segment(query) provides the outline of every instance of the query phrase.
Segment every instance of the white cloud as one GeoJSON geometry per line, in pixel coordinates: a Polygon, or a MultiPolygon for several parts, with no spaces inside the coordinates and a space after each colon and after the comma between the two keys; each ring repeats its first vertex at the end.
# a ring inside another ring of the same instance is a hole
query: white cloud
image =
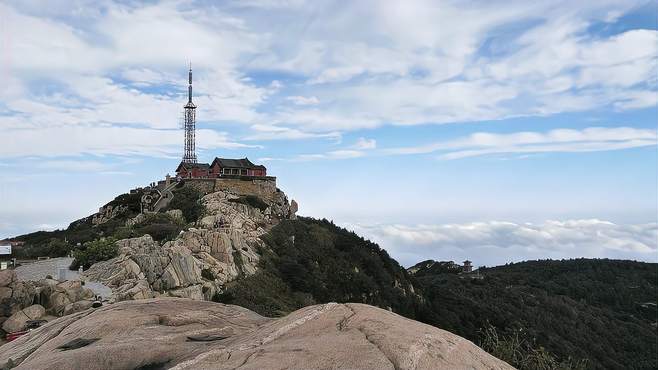
{"type": "Polygon", "coordinates": [[[353,146],[355,149],[362,150],[375,149],[376,147],[376,140],[374,139],[369,139],[361,137],[357,141],[353,146]]]}
{"type": "Polygon", "coordinates": [[[209,124],[239,123],[250,130],[243,135],[253,140],[335,138],[347,131],[376,128],[385,125],[413,125],[429,123],[467,122],[613,107],[618,110],[656,107],[658,30],[632,29],[616,34],[593,34],[591,30],[598,22],[615,22],[635,5],[630,2],[522,2],[457,4],[447,1],[417,0],[385,5],[375,1],[360,1],[341,5],[301,1],[200,4],[184,1],[147,3],[89,2],[73,10],[63,5],[45,7],[21,2],[0,6],[9,40],[5,45],[3,79],[0,96],[11,112],[0,115],[0,126],[7,128],[30,128],[36,131],[61,126],[116,124],[169,130],[177,126],[184,93],[184,67],[190,59],[195,67],[195,88],[199,121],[209,124]],[[255,77],[283,71],[296,77],[293,82],[255,81],[255,77]],[[169,90],[153,89],[166,85],[169,90]]]}
{"type": "Polygon", "coordinates": [[[345,131],[376,127],[387,124],[407,125],[429,123],[467,122],[533,115],[545,115],[613,106],[621,110],[655,106],[658,47],[658,30],[636,29],[610,35],[593,34],[590,28],[599,22],[613,22],[636,5],[628,2],[578,3],[524,2],[459,4],[420,0],[386,5],[364,1],[339,8],[312,3],[287,9],[310,20],[298,26],[283,27],[276,32],[278,40],[288,40],[267,51],[254,65],[268,69],[278,69],[301,75],[307,79],[307,87],[296,90],[316,97],[323,102],[323,110],[282,108],[275,116],[276,121],[308,131],[337,130],[345,131]]]}
{"type": "Polygon", "coordinates": [[[319,104],[319,100],[317,97],[313,96],[309,97],[299,96],[291,96],[286,98],[286,100],[291,101],[293,104],[298,105],[315,105],[319,104]]]}
{"type": "Polygon", "coordinates": [[[131,82],[136,85],[141,86],[147,86],[160,84],[167,83],[176,83],[180,85],[181,81],[176,79],[177,76],[169,75],[165,75],[164,73],[147,68],[127,68],[121,72],[121,77],[131,82]]]}
{"type": "MultiPolygon", "coordinates": [[[[44,128],[39,130],[4,130],[0,128],[0,136],[13,138],[13,140],[4,142],[0,147],[0,157],[39,156],[46,157],[69,156],[84,154],[109,155],[141,155],[163,157],[181,154],[181,130],[161,130],[142,128],[119,127],[106,125],[104,126],[76,126],[44,128]]],[[[202,149],[254,147],[228,140],[226,134],[212,130],[203,129],[197,131],[198,142],[197,147],[202,149]]],[[[62,161],[49,162],[52,166],[71,165],[71,163],[62,161]]]]}
{"type": "Polygon", "coordinates": [[[105,170],[109,168],[108,165],[98,161],[84,160],[47,160],[45,161],[40,161],[34,165],[30,166],[36,168],[52,170],[84,172],[95,172],[105,170]]]}
{"type": "Polygon", "coordinates": [[[309,161],[314,160],[337,159],[347,159],[358,158],[363,156],[366,154],[362,151],[358,150],[345,149],[343,150],[337,150],[331,151],[321,154],[303,154],[299,155],[292,160],[297,161],[309,161]]]}
{"type": "Polygon", "coordinates": [[[266,162],[279,161],[283,160],[282,158],[268,157],[262,157],[257,159],[259,160],[257,161],[262,162],[266,162]]]}
{"type": "Polygon", "coordinates": [[[566,129],[555,129],[545,133],[535,132],[521,132],[502,134],[479,132],[462,138],[413,147],[398,148],[385,150],[390,154],[418,154],[440,152],[440,159],[454,159],[504,153],[535,153],[558,152],[581,152],[604,151],[650,146],[655,146],[658,142],[658,133],[652,129],[639,129],[627,127],[616,127],[612,128],[598,127],[590,127],[582,130],[566,129]]]}
{"type": "Polygon", "coordinates": [[[325,153],[305,154],[298,155],[290,160],[293,161],[301,161],[324,160],[347,159],[359,158],[366,156],[368,151],[376,148],[376,139],[368,139],[361,137],[351,146],[347,148],[329,151],[325,153]]]}
{"type": "Polygon", "coordinates": [[[529,259],[546,258],[629,258],[647,261],[655,261],[658,250],[658,223],[625,225],[594,219],[550,221],[538,224],[491,221],[460,224],[416,225],[384,224],[369,225],[359,224],[343,225],[377,242],[395,256],[400,256],[408,266],[424,259],[454,259],[459,261],[463,258],[469,258],[480,264],[498,264],[529,259]]]}
{"type": "Polygon", "coordinates": [[[315,133],[273,124],[256,124],[250,127],[255,132],[247,137],[245,138],[248,140],[292,140],[318,138],[328,138],[339,139],[342,135],[338,132],[315,133]]]}

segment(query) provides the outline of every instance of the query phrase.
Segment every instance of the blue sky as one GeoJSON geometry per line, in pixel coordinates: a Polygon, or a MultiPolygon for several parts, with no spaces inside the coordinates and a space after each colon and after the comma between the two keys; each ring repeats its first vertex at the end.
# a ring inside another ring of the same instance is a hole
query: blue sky
{"type": "Polygon", "coordinates": [[[355,2],[253,0],[216,2],[204,1],[7,1],[0,8],[0,237],[60,227],[89,214],[116,195],[173,173],[181,155],[183,138],[178,121],[185,102],[187,63],[193,61],[199,159],[210,162],[214,156],[246,157],[265,164],[285,193],[299,202],[301,215],[328,218],[378,242],[406,266],[422,259],[460,260],[466,258],[488,265],[533,258],[607,257],[655,261],[658,248],[658,158],[656,129],[658,114],[658,33],[656,1],[536,2],[359,1],[355,2]]]}

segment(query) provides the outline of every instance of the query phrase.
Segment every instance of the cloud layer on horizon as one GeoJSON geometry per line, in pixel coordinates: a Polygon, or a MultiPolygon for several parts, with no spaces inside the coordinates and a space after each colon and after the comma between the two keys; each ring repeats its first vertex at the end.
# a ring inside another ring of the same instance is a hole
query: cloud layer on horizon
{"type": "Polygon", "coordinates": [[[406,266],[411,265],[426,259],[461,261],[463,259],[470,259],[481,265],[495,265],[531,259],[563,259],[584,257],[591,258],[612,258],[633,259],[658,263],[658,223],[623,225],[595,219],[550,221],[538,224],[493,221],[456,224],[421,225],[381,224],[370,225],[358,224],[346,224],[340,225],[376,242],[406,266]]]}

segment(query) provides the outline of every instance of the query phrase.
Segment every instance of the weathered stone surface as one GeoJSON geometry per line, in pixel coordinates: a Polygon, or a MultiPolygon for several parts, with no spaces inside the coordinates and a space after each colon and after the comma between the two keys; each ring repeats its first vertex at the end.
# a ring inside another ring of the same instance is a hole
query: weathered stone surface
{"type": "Polygon", "coordinates": [[[168,215],[174,220],[185,223],[185,219],[181,210],[176,209],[172,209],[165,212],[168,215]]]}
{"type": "Polygon", "coordinates": [[[52,293],[48,299],[49,307],[50,305],[49,312],[56,316],[62,316],[67,305],[68,305],[72,302],[67,294],[63,290],[59,290],[52,293]]]}
{"type": "Polygon", "coordinates": [[[8,317],[24,308],[29,306],[33,303],[36,292],[34,285],[31,282],[15,281],[7,286],[0,288],[0,316],[8,317]]]}
{"type": "Polygon", "coordinates": [[[509,365],[491,356],[469,341],[450,333],[371,306],[359,304],[328,304],[307,307],[280,319],[265,318],[241,307],[182,299],[160,299],[124,302],[78,313],[58,319],[0,348],[0,368],[10,360],[17,365],[14,369],[74,369],[130,369],[143,368],[198,369],[336,369],[512,369],[509,365]],[[72,343],[76,350],[61,350],[72,343]]]}
{"type": "Polygon", "coordinates": [[[125,225],[130,227],[138,224],[146,220],[146,214],[142,213],[141,213],[136,216],[126,221],[125,225]]]}
{"type": "Polygon", "coordinates": [[[298,210],[298,204],[293,198],[290,203],[290,218],[292,219],[296,219],[296,213],[298,210]]]}
{"type": "Polygon", "coordinates": [[[94,292],[83,286],[81,281],[77,280],[73,280],[65,281],[60,283],[54,280],[46,279],[36,282],[36,296],[35,300],[47,308],[47,312],[55,316],[60,316],[65,315],[66,307],[71,304],[83,300],[89,300],[94,297],[94,292]]]}
{"type": "Polygon", "coordinates": [[[199,259],[195,258],[190,250],[183,245],[172,243],[167,243],[163,246],[159,246],[150,236],[146,235],[142,237],[121,240],[117,242],[120,253],[118,257],[94,265],[83,274],[86,277],[103,282],[113,289],[114,300],[139,299],[150,298],[167,291],[202,284],[203,280],[201,275],[202,263],[199,259]]]}
{"type": "Polygon", "coordinates": [[[13,291],[13,289],[9,287],[0,287],[0,302],[2,302],[11,298],[13,291]]]}
{"type": "Polygon", "coordinates": [[[28,320],[34,320],[39,319],[44,316],[46,311],[44,307],[40,305],[32,305],[21,310],[15,313],[3,322],[2,328],[5,332],[10,333],[25,330],[25,325],[28,320]]]}
{"type": "Polygon", "coordinates": [[[93,291],[83,286],[80,281],[75,280],[62,282],[50,279],[42,279],[37,281],[15,281],[8,286],[4,287],[0,287],[0,317],[8,317],[13,315],[30,306],[35,302],[40,307],[44,307],[47,313],[56,316],[64,316],[67,306],[79,301],[86,300],[90,300],[94,295],[93,291]]]}
{"type": "Polygon", "coordinates": [[[127,206],[123,205],[116,206],[109,205],[99,208],[99,212],[93,215],[91,221],[93,225],[99,225],[104,223],[125,212],[128,208],[127,206]]]}
{"type": "Polygon", "coordinates": [[[65,306],[63,314],[66,315],[70,315],[70,314],[86,310],[92,307],[93,303],[93,301],[89,300],[81,300],[67,305],[65,306]]]}
{"type": "Polygon", "coordinates": [[[16,280],[16,275],[14,271],[12,270],[0,270],[0,287],[6,287],[8,286],[16,280]]]}

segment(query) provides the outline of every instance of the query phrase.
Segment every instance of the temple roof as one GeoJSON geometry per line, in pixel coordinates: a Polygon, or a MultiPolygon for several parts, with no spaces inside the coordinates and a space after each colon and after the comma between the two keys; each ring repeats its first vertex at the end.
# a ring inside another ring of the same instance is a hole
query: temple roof
{"type": "Polygon", "coordinates": [[[183,168],[188,169],[198,168],[204,170],[208,170],[210,166],[209,164],[205,163],[195,163],[181,162],[175,171],[178,172],[183,168]]]}
{"type": "Polygon", "coordinates": [[[239,159],[234,159],[220,158],[216,157],[211,164],[213,167],[215,163],[219,163],[220,167],[225,168],[237,168],[258,169],[264,169],[265,167],[261,165],[256,165],[247,158],[239,159]]]}

